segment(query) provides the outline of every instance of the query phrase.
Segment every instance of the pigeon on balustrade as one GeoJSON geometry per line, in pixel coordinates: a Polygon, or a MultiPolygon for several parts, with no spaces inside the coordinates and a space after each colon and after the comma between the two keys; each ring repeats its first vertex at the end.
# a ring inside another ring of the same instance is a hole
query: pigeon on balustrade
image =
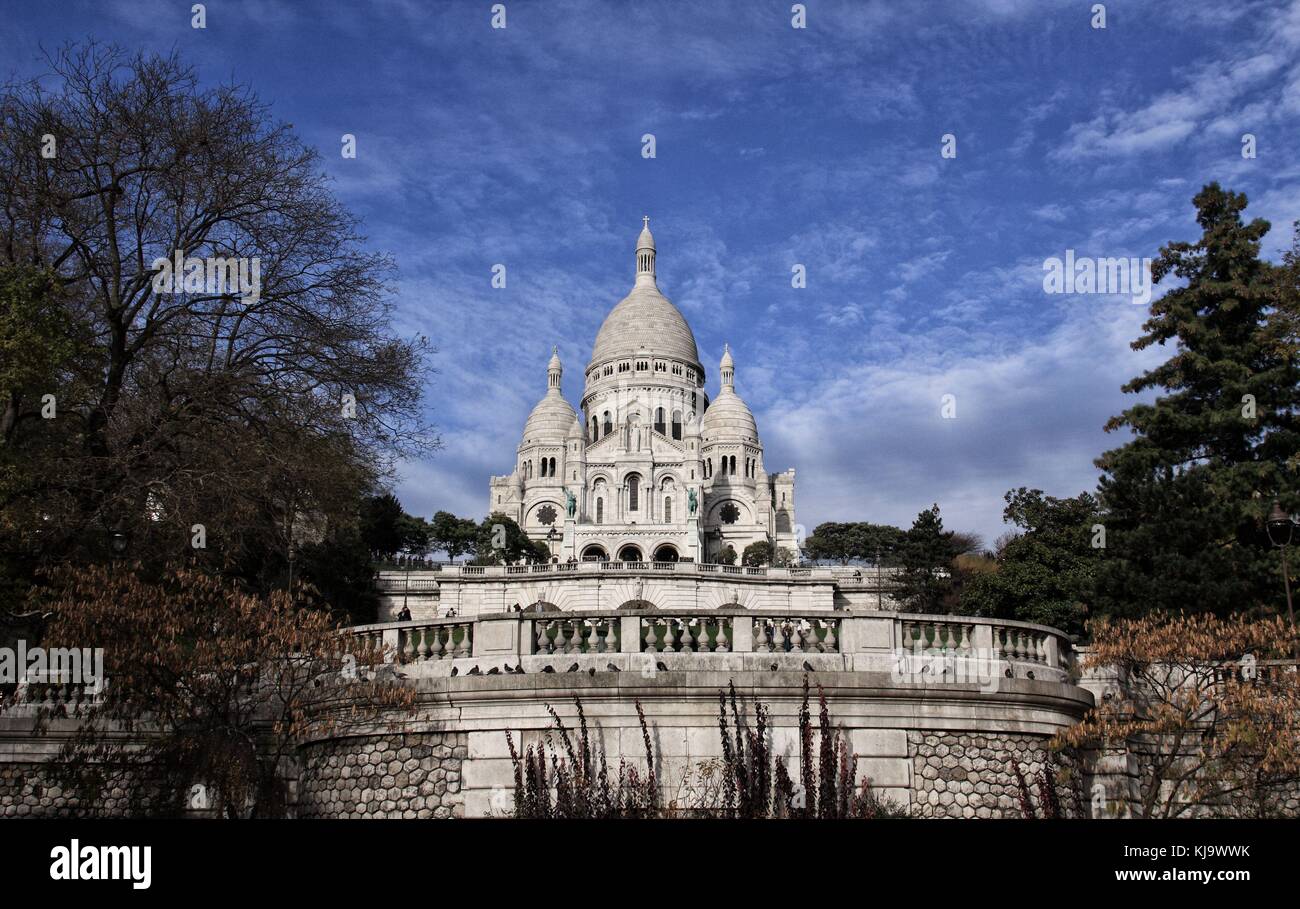
{"type": "Polygon", "coordinates": [[[516,674],[525,674],[526,671],[521,664],[513,669],[512,670],[507,663],[505,667],[507,673],[516,674]]]}
{"type": "Polygon", "coordinates": [[[774,672],[778,671],[778,664],[776,663],[772,663],[769,670],[774,672]]]}
{"type": "Polygon", "coordinates": [[[613,672],[619,672],[621,671],[618,666],[612,663],[607,663],[607,670],[613,672]]]}
{"type": "Polygon", "coordinates": [[[812,665],[809,661],[805,660],[803,663],[803,669],[807,672],[814,672],[816,671],[812,665]]]}
{"type": "Polygon", "coordinates": [[[576,662],[570,666],[566,671],[570,673],[577,672],[581,665],[576,662]]]}
{"type": "Polygon", "coordinates": [[[450,673],[450,676],[454,677],[458,675],[458,668],[453,666],[450,673]]]}
{"type": "Polygon", "coordinates": [[[483,674],[478,665],[474,665],[471,669],[467,674],[472,676],[481,675],[483,674]]]}
{"type": "Polygon", "coordinates": [[[556,671],[552,665],[548,664],[541,670],[545,673],[553,673],[556,671]]]}
{"type": "Polygon", "coordinates": [[[501,669],[494,667],[488,670],[487,675],[495,675],[500,674],[501,669]]]}
{"type": "Polygon", "coordinates": [[[664,663],[661,660],[656,663],[656,669],[659,671],[668,671],[668,666],[664,663]]]}
{"type": "Polygon", "coordinates": [[[594,677],[596,671],[595,667],[590,667],[588,671],[589,675],[594,677]]]}

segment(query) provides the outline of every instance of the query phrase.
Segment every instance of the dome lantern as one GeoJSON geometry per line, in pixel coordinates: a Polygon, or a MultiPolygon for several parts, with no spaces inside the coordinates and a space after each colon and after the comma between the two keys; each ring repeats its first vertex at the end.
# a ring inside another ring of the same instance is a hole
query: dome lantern
{"type": "Polygon", "coordinates": [[[656,249],[653,236],[648,227],[649,216],[643,216],[643,228],[638,239],[636,254],[637,261],[636,286],[657,285],[655,270],[656,249]]]}
{"type": "Polygon", "coordinates": [[[553,354],[548,364],[547,371],[547,379],[548,391],[553,390],[559,391],[561,389],[562,365],[558,353],[558,347],[553,345],[553,354]]]}
{"type": "Polygon", "coordinates": [[[732,389],[734,386],[734,361],[729,350],[729,345],[724,344],[724,353],[720,363],[720,369],[719,373],[721,386],[724,389],[732,389]]]}

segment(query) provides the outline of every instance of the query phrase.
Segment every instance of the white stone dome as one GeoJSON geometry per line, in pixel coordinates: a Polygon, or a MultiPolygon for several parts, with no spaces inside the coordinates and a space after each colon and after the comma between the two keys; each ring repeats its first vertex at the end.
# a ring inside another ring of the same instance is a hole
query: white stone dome
{"type": "Polygon", "coordinates": [[[705,443],[722,440],[743,440],[758,443],[758,433],[755,419],[745,402],[729,387],[723,387],[720,393],[709,405],[703,416],[701,434],[705,443]]]}
{"type": "Polygon", "coordinates": [[[635,287],[607,316],[597,335],[591,360],[593,365],[615,359],[642,356],[657,356],[677,359],[699,367],[698,350],[693,333],[681,312],[653,285],[635,287]]]}
{"type": "Polygon", "coordinates": [[[551,389],[536,405],[528,418],[524,428],[521,448],[539,444],[565,443],[578,418],[574,409],[558,390],[551,389]]]}

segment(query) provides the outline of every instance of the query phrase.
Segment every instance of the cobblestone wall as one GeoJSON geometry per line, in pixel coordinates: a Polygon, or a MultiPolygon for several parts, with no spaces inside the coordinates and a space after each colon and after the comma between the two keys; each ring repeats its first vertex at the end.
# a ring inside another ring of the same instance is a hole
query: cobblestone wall
{"type": "Polygon", "coordinates": [[[461,771],[468,754],[466,733],[427,734],[379,735],[326,742],[302,748],[297,813],[299,817],[423,819],[461,817],[464,811],[461,771]]]}
{"type": "MultiPolygon", "coordinates": [[[[913,766],[913,814],[920,817],[949,818],[1018,818],[1023,816],[1020,801],[1020,789],[1012,762],[1018,762],[1028,784],[1035,809],[1040,811],[1038,779],[1048,756],[1045,737],[1029,735],[1003,735],[952,733],[927,733],[908,731],[908,750],[913,766]]],[[[1058,786],[1057,797],[1066,816],[1074,813],[1076,803],[1071,793],[1061,791],[1058,786]]]]}
{"type": "Polygon", "coordinates": [[[141,798],[138,791],[133,793],[138,797],[133,805],[130,797],[129,786],[122,778],[105,784],[99,794],[92,798],[82,798],[64,782],[54,780],[48,768],[39,763],[16,762],[0,764],[0,818],[33,817],[113,817],[142,816],[150,812],[150,802],[141,798]]]}

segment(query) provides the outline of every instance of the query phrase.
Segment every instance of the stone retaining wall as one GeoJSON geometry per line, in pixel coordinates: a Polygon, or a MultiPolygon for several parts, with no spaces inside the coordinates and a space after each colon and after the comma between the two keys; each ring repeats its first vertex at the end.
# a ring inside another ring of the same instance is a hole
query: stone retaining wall
{"type": "Polygon", "coordinates": [[[464,816],[461,770],[468,755],[467,736],[462,732],[376,735],[328,741],[307,746],[300,750],[301,770],[298,782],[298,817],[431,819],[464,816]]]}
{"type": "MultiPolygon", "coordinates": [[[[909,731],[908,748],[913,767],[913,813],[917,816],[931,818],[1018,818],[1023,816],[1020,789],[1012,763],[1018,763],[1027,783],[1035,809],[1039,811],[1039,778],[1048,760],[1047,737],[1030,735],[973,734],[950,732],[932,733],[909,731]]],[[[1067,815],[1073,807],[1073,799],[1057,794],[1067,815]]]]}

